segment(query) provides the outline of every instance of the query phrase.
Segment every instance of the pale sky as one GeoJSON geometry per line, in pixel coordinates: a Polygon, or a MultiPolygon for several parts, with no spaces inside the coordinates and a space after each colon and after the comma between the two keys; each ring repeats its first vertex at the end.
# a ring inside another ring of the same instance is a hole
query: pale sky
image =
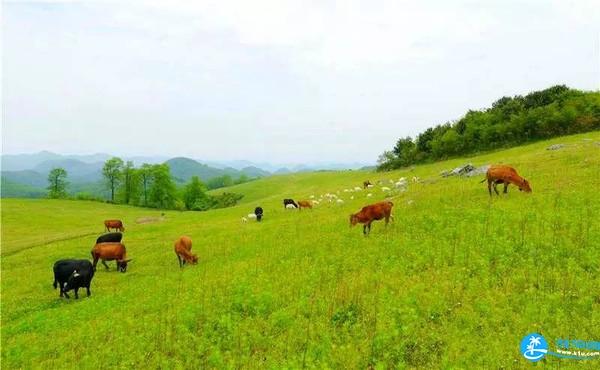
{"type": "Polygon", "coordinates": [[[3,2],[2,23],[3,152],[11,154],[44,150],[75,154],[103,152],[119,155],[151,155],[182,156],[210,160],[242,159],[273,162],[352,161],[374,162],[382,151],[391,148],[400,136],[414,135],[431,126],[460,118],[467,110],[487,107],[500,96],[521,94],[559,84],[589,91],[600,88],[600,0],[584,1],[448,1],[242,1],[217,1],[3,2]]]}

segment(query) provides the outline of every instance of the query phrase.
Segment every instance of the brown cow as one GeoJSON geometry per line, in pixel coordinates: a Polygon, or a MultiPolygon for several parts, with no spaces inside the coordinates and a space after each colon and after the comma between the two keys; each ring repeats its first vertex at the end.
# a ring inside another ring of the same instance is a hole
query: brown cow
{"type": "Polygon", "coordinates": [[[186,236],[182,236],[175,242],[174,247],[175,252],[179,261],[180,268],[184,266],[186,262],[193,264],[197,264],[198,259],[196,255],[191,254],[192,242],[190,238],[186,236]]]}
{"type": "Polygon", "coordinates": [[[507,191],[509,184],[513,184],[517,186],[520,191],[531,192],[532,190],[528,181],[517,174],[516,170],[512,167],[504,165],[492,165],[487,171],[485,179],[480,182],[485,182],[487,179],[489,195],[492,196],[492,183],[495,194],[499,195],[497,188],[497,184],[504,183],[504,188],[503,193],[507,193],[507,191]]]}
{"type": "Polygon", "coordinates": [[[122,222],[123,221],[114,219],[115,220],[105,220],[104,223],[106,231],[109,232],[111,231],[111,228],[117,230],[121,232],[124,232],[125,230],[122,222]]]}
{"type": "Polygon", "coordinates": [[[126,259],[126,249],[124,243],[111,242],[113,243],[102,243],[96,244],[93,248],[91,252],[93,260],[93,268],[95,272],[96,266],[99,259],[101,259],[103,264],[108,271],[109,267],[105,261],[110,261],[115,260],[117,265],[117,270],[121,272],[126,272],[128,262],[132,259],[126,259]]]}
{"type": "Polygon", "coordinates": [[[303,208],[308,208],[312,209],[313,207],[312,202],[307,200],[301,200],[303,201],[298,201],[298,205],[300,210],[303,208]]]}
{"type": "Polygon", "coordinates": [[[367,236],[367,227],[370,234],[371,223],[376,220],[380,220],[384,218],[386,227],[391,216],[391,211],[394,204],[390,201],[381,202],[363,207],[360,212],[350,215],[350,227],[354,226],[358,223],[363,223],[363,234],[367,236]]]}

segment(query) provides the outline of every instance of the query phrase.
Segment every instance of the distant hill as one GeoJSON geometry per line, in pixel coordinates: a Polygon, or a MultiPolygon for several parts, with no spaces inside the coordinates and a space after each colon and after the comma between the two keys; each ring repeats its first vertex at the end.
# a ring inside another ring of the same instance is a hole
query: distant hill
{"type": "Polygon", "coordinates": [[[10,182],[27,186],[38,188],[45,188],[47,185],[47,175],[39,174],[41,173],[31,170],[23,170],[19,171],[2,171],[2,178],[10,182]]]}
{"type": "Polygon", "coordinates": [[[209,166],[189,158],[181,157],[177,157],[164,162],[169,165],[172,174],[179,182],[186,182],[193,176],[198,176],[203,181],[207,181],[213,178],[228,175],[234,179],[238,178],[243,174],[251,178],[268,176],[271,173],[255,167],[247,167],[241,170],[237,170],[234,168],[228,167],[221,169],[209,166]]]}
{"type": "Polygon", "coordinates": [[[9,180],[2,175],[1,182],[1,198],[41,198],[46,196],[46,191],[44,188],[40,188],[25,184],[14,182],[9,180]]]}
{"type": "Polygon", "coordinates": [[[91,182],[101,180],[102,176],[102,169],[104,162],[87,163],[76,159],[58,159],[56,160],[48,160],[37,165],[33,170],[41,174],[47,175],[52,169],[59,167],[66,170],[70,181],[78,183],[87,182],[91,182]]]}

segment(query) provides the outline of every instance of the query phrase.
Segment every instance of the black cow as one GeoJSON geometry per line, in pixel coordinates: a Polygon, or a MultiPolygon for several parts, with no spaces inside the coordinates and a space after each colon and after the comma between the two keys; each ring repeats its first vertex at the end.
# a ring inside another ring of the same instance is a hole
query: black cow
{"type": "Polygon", "coordinates": [[[103,243],[116,242],[120,243],[122,239],[123,235],[122,233],[118,232],[112,232],[104,234],[97,238],[96,244],[103,243]]]}
{"type": "Polygon", "coordinates": [[[260,222],[262,218],[263,214],[263,209],[260,207],[256,207],[254,212],[256,216],[257,220],[258,221],[260,222]]]}
{"type": "Polygon", "coordinates": [[[65,296],[66,298],[70,298],[67,293],[70,289],[75,291],[75,298],[78,299],[78,292],[79,288],[84,287],[87,289],[87,296],[91,296],[90,286],[94,273],[92,263],[88,260],[64,259],[66,260],[60,260],[55,263],[53,268],[54,274],[54,281],[53,285],[55,289],[59,286],[60,288],[60,297],[65,296]]]}
{"type": "Polygon", "coordinates": [[[291,199],[284,199],[283,202],[284,208],[287,208],[287,205],[290,204],[294,205],[295,208],[298,208],[298,204],[293,201],[295,200],[291,199]]]}

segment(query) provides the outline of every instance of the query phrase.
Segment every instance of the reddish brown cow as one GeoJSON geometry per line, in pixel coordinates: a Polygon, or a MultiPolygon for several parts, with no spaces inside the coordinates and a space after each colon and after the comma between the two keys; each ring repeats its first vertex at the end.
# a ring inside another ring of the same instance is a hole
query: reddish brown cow
{"type": "Polygon", "coordinates": [[[358,223],[363,223],[363,234],[367,236],[367,227],[370,233],[371,223],[376,220],[380,220],[384,218],[386,227],[391,216],[391,211],[394,204],[390,201],[381,202],[363,207],[360,212],[350,215],[350,227],[354,226],[358,223]]]}
{"type": "Polygon", "coordinates": [[[193,264],[197,264],[198,259],[196,255],[191,254],[192,242],[190,238],[186,236],[182,236],[175,242],[174,249],[178,259],[180,267],[184,266],[186,262],[193,264]]]}
{"type": "Polygon", "coordinates": [[[112,242],[114,243],[102,243],[96,244],[93,248],[91,252],[93,260],[93,268],[95,272],[96,266],[99,259],[101,259],[103,264],[108,271],[109,267],[105,261],[110,261],[115,260],[117,265],[117,270],[121,272],[126,272],[128,262],[132,259],[126,259],[126,249],[123,243],[112,242]]]}
{"type": "Polygon", "coordinates": [[[507,193],[508,185],[512,184],[518,187],[520,191],[531,192],[532,190],[528,181],[517,174],[516,170],[512,167],[505,165],[493,165],[487,171],[485,179],[480,182],[488,181],[488,190],[491,197],[492,195],[492,186],[493,184],[493,189],[498,196],[497,184],[504,183],[504,188],[503,193],[507,193]]]}
{"type": "Polygon", "coordinates": [[[105,220],[104,223],[106,231],[110,232],[111,230],[111,228],[122,232],[125,230],[123,224],[121,220],[115,220],[105,220]]]}
{"type": "Polygon", "coordinates": [[[313,207],[312,203],[311,201],[303,200],[302,201],[298,201],[298,205],[300,210],[303,208],[308,208],[312,209],[313,207]]]}

